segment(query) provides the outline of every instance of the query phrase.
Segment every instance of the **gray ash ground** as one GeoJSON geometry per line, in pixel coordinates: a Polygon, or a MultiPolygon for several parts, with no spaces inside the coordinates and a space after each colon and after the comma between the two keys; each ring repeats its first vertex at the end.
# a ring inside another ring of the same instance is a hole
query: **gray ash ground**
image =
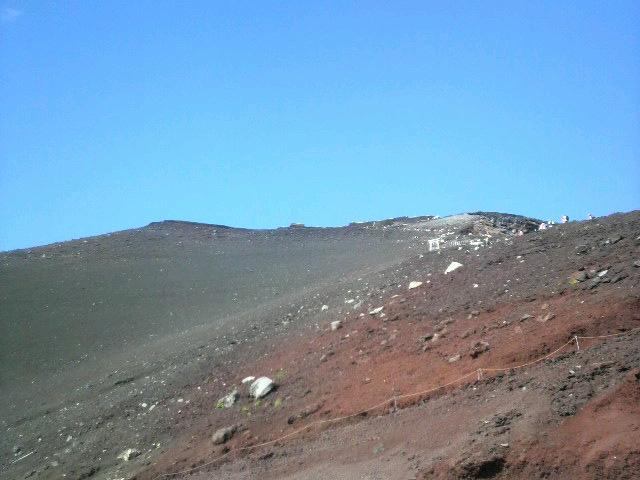
{"type": "MultiPolygon", "coordinates": [[[[392,324],[415,325],[428,330],[442,323],[449,332],[436,352],[423,352],[415,337],[391,339],[386,327],[370,327],[378,350],[370,349],[370,357],[390,351],[405,355],[453,355],[461,341],[487,339],[492,348],[475,360],[499,353],[491,336],[521,325],[526,329],[544,315],[531,307],[546,302],[566,321],[555,306],[579,297],[619,307],[609,317],[604,310],[564,330],[551,319],[547,322],[561,335],[621,332],[638,322],[640,214],[633,212],[585,222],[577,222],[515,237],[512,229],[533,230],[534,220],[498,214],[392,220],[332,229],[291,228],[268,231],[256,231],[181,222],[162,222],[140,229],[0,255],[0,294],[3,337],[0,341],[4,436],[0,441],[1,474],[7,478],[145,478],[201,463],[200,457],[172,457],[188,437],[199,438],[240,413],[215,411],[215,403],[250,367],[323,332],[331,320],[355,322],[359,313],[383,304],[392,324]],[[438,235],[450,240],[489,238],[488,246],[477,249],[467,246],[428,253],[426,241],[438,235]],[[136,448],[141,454],[126,463],[116,457],[127,448],[136,448]],[[462,331],[466,316],[492,319],[462,331]],[[406,287],[409,280],[423,280],[425,287],[407,295],[406,287]],[[465,265],[453,275],[441,274],[454,259],[465,265]],[[394,294],[406,297],[402,304],[394,304],[394,294]]],[[[503,444],[522,445],[536,439],[539,431],[580,414],[585,405],[614,388],[638,365],[637,337],[628,337],[561,356],[527,372],[490,378],[395,413],[336,428],[282,447],[256,453],[195,473],[203,478],[379,478],[481,477],[531,474],[503,444]],[[425,410],[442,418],[423,427],[448,433],[432,435],[428,442],[408,427],[424,421],[425,410]]],[[[248,423],[249,430],[276,423],[276,431],[287,428],[287,418],[314,403],[299,391],[322,392],[301,373],[282,383],[280,394],[292,397],[291,412],[258,415],[248,423]]],[[[300,372],[314,373],[341,362],[342,340],[328,362],[320,362],[322,351],[298,358],[300,372]]],[[[185,451],[207,451],[194,443],[185,451]]],[[[503,360],[517,355],[505,351],[503,360]]],[[[309,415],[321,415],[326,407],[309,415]]]]}

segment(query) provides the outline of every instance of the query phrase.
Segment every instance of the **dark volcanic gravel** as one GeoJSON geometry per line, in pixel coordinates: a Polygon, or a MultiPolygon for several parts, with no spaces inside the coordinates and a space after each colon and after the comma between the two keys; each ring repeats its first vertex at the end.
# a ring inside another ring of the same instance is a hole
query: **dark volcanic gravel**
{"type": "MultiPolygon", "coordinates": [[[[595,298],[602,306],[608,298],[620,305],[637,305],[639,280],[640,213],[632,212],[515,236],[511,229],[530,230],[536,222],[518,217],[495,214],[373,222],[335,229],[293,228],[257,231],[182,222],[160,222],[141,229],[0,254],[0,291],[2,335],[0,339],[3,437],[0,441],[0,462],[6,478],[127,478],[161,458],[171,458],[175,441],[181,441],[213,414],[217,424],[227,413],[216,412],[215,404],[230,388],[229,383],[252,373],[245,370],[322,333],[332,319],[350,322],[373,307],[385,305],[384,336],[376,327],[369,337],[381,354],[394,350],[393,324],[418,325],[427,333],[443,332],[444,346],[426,355],[455,354],[445,350],[458,326],[450,318],[491,319],[456,335],[465,340],[464,362],[501,354],[491,337],[505,327],[550,322],[558,330],[553,306],[567,298],[595,298]],[[449,242],[440,252],[428,252],[427,241],[438,236],[449,242]],[[128,463],[116,457],[129,447],[141,453],[128,463]],[[465,265],[451,275],[442,274],[452,260],[465,265]],[[423,288],[406,292],[410,280],[422,280],[423,288]],[[527,305],[540,306],[549,301],[553,307],[535,311],[527,305]],[[474,356],[468,355],[475,343],[484,347],[474,356]],[[483,246],[468,244],[471,239],[483,239],[483,246]],[[495,318],[507,305],[511,313],[495,318]]],[[[574,416],[603,391],[599,381],[611,385],[627,374],[618,364],[581,371],[552,381],[518,378],[518,385],[528,385],[549,402],[549,420],[574,416]]],[[[437,456],[421,462],[410,461],[412,474],[450,468],[478,478],[486,470],[507,471],[511,465],[507,456],[481,457],[479,463],[454,465],[437,456]]],[[[574,334],[610,332],[604,316],[596,315],[567,328],[574,334]]],[[[338,342],[321,362],[322,352],[312,352],[315,363],[331,368],[344,357],[338,342]]],[[[490,419],[499,430],[523,421],[515,408],[490,419]]],[[[293,414],[311,408],[311,415],[322,415],[326,407],[315,408],[312,399],[302,397],[293,414]]],[[[175,458],[159,465],[171,471],[200,460],[175,458]]],[[[411,355],[423,352],[416,335],[405,342],[411,355]]],[[[639,367],[628,347],[621,354],[629,369],[639,367]]],[[[262,467],[238,464],[247,471],[232,478],[249,478],[262,467]]],[[[620,306],[620,325],[638,320],[620,306]]],[[[279,394],[285,397],[294,387],[285,382],[279,394]]],[[[293,412],[282,412],[282,429],[293,412]]],[[[306,390],[303,374],[294,388],[306,390]]],[[[243,433],[237,433],[233,441],[243,441],[243,433]]],[[[259,415],[251,421],[267,424],[259,415]]],[[[465,432],[479,430],[476,423],[465,432]]],[[[290,423],[297,425],[307,414],[290,423]]],[[[380,462],[366,458],[374,466],[380,462]]]]}

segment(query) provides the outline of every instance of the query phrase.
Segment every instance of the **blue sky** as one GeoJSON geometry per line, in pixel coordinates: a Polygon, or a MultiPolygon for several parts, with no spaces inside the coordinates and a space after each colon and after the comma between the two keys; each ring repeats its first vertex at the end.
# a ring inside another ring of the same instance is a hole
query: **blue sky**
{"type": "Polygon", "coordinates": [[[322,226],[403,215],[446,214],[479,210],[501,211],[557,219],[562,213],[581,219],[589,212],[599,215],[640,208],[640,2],[479,2],[196,2],[134,1],[80,2],[0,1],[0,250],[26,247],[143,225],[160,219],[180,219],[252,227],[273,227],[296,222],[322,226]]]}

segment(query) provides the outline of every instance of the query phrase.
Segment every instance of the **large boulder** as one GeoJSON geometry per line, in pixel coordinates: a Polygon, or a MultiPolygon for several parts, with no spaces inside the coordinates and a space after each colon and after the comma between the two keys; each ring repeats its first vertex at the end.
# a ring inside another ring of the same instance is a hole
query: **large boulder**
{"type": "Polygon", "coordinates": [[[266,377],[260,377],[253,382],[250,387],[249,392],[251,396],[257,399],[261,398],[265,396],[275,388],[275,383],[270,378],[266,377]]]}

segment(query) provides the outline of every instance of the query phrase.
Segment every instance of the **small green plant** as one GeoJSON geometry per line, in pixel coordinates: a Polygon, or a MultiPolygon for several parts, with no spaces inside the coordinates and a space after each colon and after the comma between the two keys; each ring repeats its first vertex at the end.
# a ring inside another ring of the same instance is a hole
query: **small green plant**
{"type": "Polygon", "coordinates": [[[216,409],[224,409],[225,407],[224,401],[222,399],[218,401],[216,405],[216,409]]]}
{"type": "Polygon", "coordinates": [[[246,406],[242,406],[240,410],[241,412],[242,413],[248,415],[246,416],[251,416],[251,412],[249,407],[245,405],[246,406]]]}
{"type": "Polygon", "coordinates": [[[275,410],[281,408],[283,401],[281,397],[278,397],[275,401],[273,406],[275,410]]]}
{"type": "Polygon", "coordinates": [[[257,409],[258,408],[262,405],[262,400],[260,399],[256,399],[254,403],[254,407],[257,409]]]}

